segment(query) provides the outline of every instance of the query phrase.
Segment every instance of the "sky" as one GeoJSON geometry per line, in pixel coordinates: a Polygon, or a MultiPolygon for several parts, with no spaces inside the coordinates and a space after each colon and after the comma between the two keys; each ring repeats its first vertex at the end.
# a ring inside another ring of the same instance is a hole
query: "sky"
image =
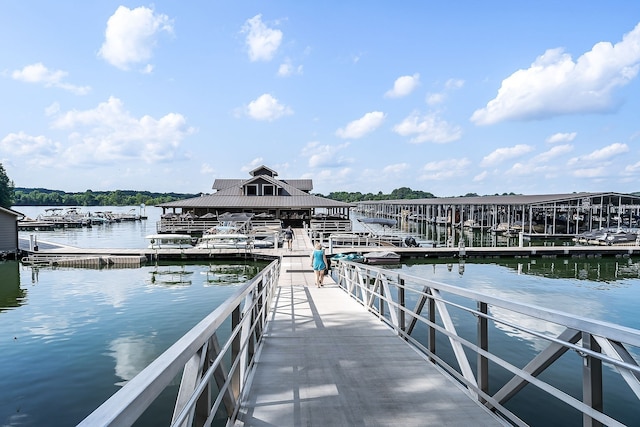
{"type": "Polygon", "coordinates": [[[150,3],[121,1],[3,0],[0,4],[0,161],[16,187],[38,187],[72,192],[122,190],[210,194],[215,178],[248,178],[251,170],[264,165],[278,172],[278,179],[313,179],[313,193],[339,192],[386,193],[403,186],[445,197],[469,194],[544,194],[611,191],[625,193],[640,191],[640,2],[636,0],[494,1],[298,1],[157,1],[150,3]]]}

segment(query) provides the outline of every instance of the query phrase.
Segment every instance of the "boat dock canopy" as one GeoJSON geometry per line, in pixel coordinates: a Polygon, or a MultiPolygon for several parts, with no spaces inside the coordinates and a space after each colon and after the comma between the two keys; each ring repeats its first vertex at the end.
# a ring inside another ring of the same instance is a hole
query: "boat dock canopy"
{"type": "Polygon", "coordinates": [[[414,220],[443,225],[488,228],[507,227],[517,224],[529,233],[558,234],[574,234],[589,230],[614,227],[626,227],[637,228],[640,224],[640,195],[610,192],[588,193],[580,193],[533,195],[505,195],[435,198],[404,200],[366,201],[357,203],[356,211],[363,216],[407,220],[414,220]]]}

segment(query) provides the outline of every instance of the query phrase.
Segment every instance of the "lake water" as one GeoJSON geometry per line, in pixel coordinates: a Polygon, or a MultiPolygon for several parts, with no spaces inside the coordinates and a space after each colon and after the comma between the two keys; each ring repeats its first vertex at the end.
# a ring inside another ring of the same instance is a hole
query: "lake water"
{"type": "MultiPolygon", "coordinates": [[[[200,262],[177,265],[161,264],[128,269],[39,268],[23,266],[16,262],[2,262],[0,266],[0,426],[74,426],[231,295],[239,286],[258,273],[267,263],[200,262]]],[[[74,229],[37,232],[38,240],[82,247],[111,247],[144,248],[148,243],[143,236],[155,233],[155,223],[161,212],[156,208],[146,208],[148,220],[74,229]]],[[[156,407],[156,415],[145,415],[139,425],[158,425],[157,419],[171,415],[170,390],[156,407]]],[[[42,212],[42,208],[18,207],[18,211],[30,216],[42,212]]],[[[27,237],[34,232],[21,232],[20,237],[27,237]]],[[[111,208],[116,213],[124,208],[111,208]]]]}
{"type": "MultiPolygon", "coordinates": [[[[12,261],[0,264],[0,426],[69,426],[80,421],[231,294],[246,279],[257,273],[263,264],[193,263],[181,265],[149,265],[141,268],[121,269],[31,268],[12,261]]],[[[629,258],[559,259],[498,259],[468,262],[427,261],[407,263],[400,268],[410,274],[514,300],[560,310],[640,329],[640,260],[629,258]]],[[[161,212],[158,208],[146,207],[147,220],[86,228],[38,232],[20,232],[23,239],[34,233],[40,242],[48,241],[82,247],[146,248],[145,235],[155,233],[155,224],[161,212]]],[[[522,401],[521,407],[530,409],[526,420],[534,425],[582,425],[565,418],[540,413],[538,406],[522,401]]],[[[157,411],[158,418],[146,416],[138,425],[156,425],[171,407],[170,390],[157,411]]],[[[15,207],[17,211],[34,218],[44,211],[43,207],[15,207]]],[[[639,419],[640,407],[627,407],[627,422],[631,425],[639,419]]],[[[95,207],[94,211],[128,212],[131,208],[112,207],[95,207]]],[[[620,405],[628,405],[622,398],[620,405]]]]}

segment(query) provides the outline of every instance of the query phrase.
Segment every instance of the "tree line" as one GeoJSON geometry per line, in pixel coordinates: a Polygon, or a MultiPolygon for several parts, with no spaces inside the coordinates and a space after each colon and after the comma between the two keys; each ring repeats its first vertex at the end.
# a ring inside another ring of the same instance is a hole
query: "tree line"
{"type": "Polygon", "coordinates": [[[97,191],[87,190],[84,192],[67,192],[56,190],[51,190],[40,188],[26,188],[18,187],[14,189],[13,200],[13,206],[134,206],[142,204],[153,206],[159,204],[198,196],[200,194],[166,193],[159,193],[144,191],[123,190],[107,191],[97,191]]]}
{"type": "MultiPolygon", "coordinates": [[[[380,192],[376,194],[371,193],[351,192],[332,192],[325,196],[321,194],[316,194],[317,196],[324,197],[329,199],[348,203],[352,203],[364,201],[387,200],[421,199],[436,198],[432,193],[419,190],[413,190],[408,187],[401,187],[391,191],[391,193],[387,194],[380,192]]],[[[478,197],[478,193],[468,193],[459,197],[478,197]]],[[[501,195],[516,195],[512,192],[510,193],[504,193],[501,195]]],[[[500,195],[496,193],[495,195],[500,195]]]]}
{"type": "Polygon", "coordinates": [[[432,193],[418,190],[412,190],[407,187],[402,187],[393,190],[390,194],[383,194],[381,191],[376,194],[371,193],[351,192],[340,191],[338,192],[332,192],[325,196],[321,194],[316,194],[317,196],[327,198],[333,200],[349,203],[364,201],[381,200],[410,199],[417,199],[432,198],[436,197],[432,193]]]}

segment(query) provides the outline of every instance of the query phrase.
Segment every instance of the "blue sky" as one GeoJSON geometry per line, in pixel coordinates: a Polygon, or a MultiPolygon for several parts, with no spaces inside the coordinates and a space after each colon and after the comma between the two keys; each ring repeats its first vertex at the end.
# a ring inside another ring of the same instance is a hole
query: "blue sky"
{"type": "Polygon", "coordinates": [[[167,192],[210,192],[214,178],[245,178],[252,169],[263,164],[279,172],[279,178],[312,178],[317,193],[337,191],[388,192],[401,186],[430,192],[437,196],[504,193],[541,194],[581,191],[640,192],[640,4],[637,0],[516,2],[352,1],[307,2],[299,1],[100,2],[8,0],[0,4],[0,160],[15,185],[72,191],[128,189],[167,192]]]}

